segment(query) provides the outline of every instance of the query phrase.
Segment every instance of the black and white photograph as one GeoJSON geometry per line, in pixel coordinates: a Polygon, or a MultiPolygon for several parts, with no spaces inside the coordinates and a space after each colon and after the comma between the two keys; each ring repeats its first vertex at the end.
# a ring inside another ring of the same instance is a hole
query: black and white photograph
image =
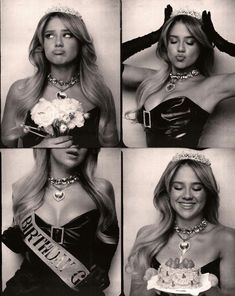
{"type": "Polygon", "coordinates": [[[123,93],[122,97],[123,107],[123,142],[128,147],[186,147],[190,148],[203,147],[235,147],[235,90],[234,86],[235,52],[235,33],[232,29],[235,25],[235,2],[231,0],[218,1],[214,0],[189,1],[177,0],[171,1],[163,0],[159,1],[153,0],[127,0],[122,2],[122,71],[123,93]]]}
{"type": "Polygon", "coordinates": [[[68,295],[100,296],[104,295],[115,296],[121,293],[121,274],[119,233],[121,229],[120,221],[121,193],[120,166],[121,158],[119,149],[108,148],[104,149],[71,147],[73,148],[49,149],[2,149],[2,243],[2,273],[3,295],[7,296],[68,295]]]}
{"type": "Polygon", "coordinates": [[[235,256],[235,209],[234,192],[235,188],[234,179],[235,153],[234,149],[207,149],[202,151],[174,148],[160,149],[125,149],[123,156],[124,167],[123,172],[124,232],[124,279],[125,295],[135,296],[178,295],[199,295],[203,296],[230,295],[235,295],[235,256]]]}
{"type": "Polygon", "coordinates": [[[98,0],[70,0],[66,1],[44,0],[2,0],[1,34],[2,46],[2,72],[1,76],[2,88],[2,98],[1,102],[2,112],[2,146],[7,147],[68,148],[71,144],[77,144],[81,147],[113,147],[118,146],[120,135],[120,1],[98,0]]]}
{"type": "Polygon", "coordinates": [[[1,235],[2,296],[235,296],[235,118],[235,0],[17,0],[1,0],[1,118],[0,133],[1,207],[2,220],[1,235]]]}

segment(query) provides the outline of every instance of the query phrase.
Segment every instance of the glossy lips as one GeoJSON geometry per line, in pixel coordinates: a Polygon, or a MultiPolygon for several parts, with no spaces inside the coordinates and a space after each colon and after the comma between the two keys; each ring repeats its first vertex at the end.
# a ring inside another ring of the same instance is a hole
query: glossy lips
{"type": "Polygon", "coordinates": [[[178,55],[177,54],[176,59],[178,62],[182,62],[187,58],[183,55],[178,55]]]}
{"type": "Polygon", "coordinates": [[[192,207],[194,207],[196,203],[194,202],[179,202],[180,207],[182,207],[182,208],[187,210],[188,208],[190,210],[194,208],[192,207]]]}
{"type": "Polygon", "coordinates": [[[74,157],[78,157],[79,156],[79,152],[78,149],[74,148],[71,148],[66,150],[66,154],[68,154],[70,156],[74,157]]]}
{"type": "Polygon", "coordinates": [[[62,55],[66,52],[63,50],[54,50],[52,53],[55,55],[62,55]]]}

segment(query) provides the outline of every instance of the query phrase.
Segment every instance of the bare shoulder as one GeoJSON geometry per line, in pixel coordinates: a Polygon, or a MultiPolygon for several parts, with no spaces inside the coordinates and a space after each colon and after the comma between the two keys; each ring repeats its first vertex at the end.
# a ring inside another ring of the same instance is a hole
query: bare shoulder
{"type": "Polygon", "coordinates": [[[25,79],[21,79],[16,81],[11,85],[10,89],[11,89],[15,91],[22,91],[20,90],[24,89],[25,86],[27,81],[28,81],[28,78],[23,78],[25,79]]]}
{"type": "Polygon", "coordinates": [[[98,186],[101,191],[108,195],[114,195],[114,191],[112,183],[106,179],[102,178],[96,178],[96,182],[95,180],[97,186],[98,186]]]}
{"type": "Polygon", "coordinates": [[[216,232],[216,237],[217,241],[222,242],[220,243],[224,245],[223,246],[227,245],[235,247],[235,229],[225,226],[221,224],[217,226],[215,230],[216,232]]]}
{"type": "Polygon", "coordinates": [[[19,99],[20,96],[25,87],[26,83],[28,79],[22,79],[15,81],[11,86],[8,93],[8,98],[14,101],[15,99],[19,99]]]}

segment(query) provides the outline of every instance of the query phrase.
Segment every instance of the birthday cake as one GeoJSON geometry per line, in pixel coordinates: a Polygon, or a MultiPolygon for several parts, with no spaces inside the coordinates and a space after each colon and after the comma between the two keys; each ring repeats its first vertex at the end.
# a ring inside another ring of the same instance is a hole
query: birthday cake
{"type": "Polygon", "coordinates": [[[185,258],[181,263],[178,257],[173,260],[171,257],[165,264],[161,265],[160,266],[158,270],[158,279],[157,281],[159,286],[165,289],[171,288],[175,289],[179,289],[198,288],[201,286],[200,277],[201,279],[201,272],[200,268],[196,268],[194,262],[191,260],[185,258]]]}

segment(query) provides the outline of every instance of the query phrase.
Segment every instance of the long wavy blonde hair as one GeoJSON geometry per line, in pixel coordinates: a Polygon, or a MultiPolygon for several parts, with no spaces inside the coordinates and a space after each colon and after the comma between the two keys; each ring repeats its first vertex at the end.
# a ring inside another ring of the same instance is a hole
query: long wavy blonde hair
{"type": "MultiPolygon", "coordinates": [[[[36,71],[34,75],[26,79],[24,87],[21,90],[21,98],[17,107],[17,115],[20,119],[25,118],[27,113],[38,101],[44,89],[50,69],[50,65],[45,55],[43,47],[44,41],[43,42],[44,31],[47,24],[53,17],[58,17],[68,29],[78,40],[81,47],[76,61],[77,65],[77,71],[80,75],[80,81],[81,89],[86,99],[99,108],[101,113],[99,124],[99,140],[101,144],[105,146],[105,138],[113,136],[107,134],[107,124],[116,117],[114,103],[112,93],[106,85],[103,78],[100,74],[95,60],[97,59],[92,39],[88,32],[85,24],[81,17],[61,12],[52,12],[43,16],[39,22],[29,47],[29,58],[31,62],[35,67],[36,71]]],[[[111,132],[116,134],[116,130],[111,132]]]]}
{"type": "Polygon", "coordinates": [[[169,36],[171,30],[176,23],[181,22],[185,25],[191,34],[199,44],[200,54],[195,66],[200,72],[202,74],[209,77],[214,61],[214,50],[202,28],[202,23],[199,19],[186,15],[178,15],[171,18],[164,24],[157,47],[157,56],[164,61],[164,63],[159,71],[155,74],[149,77],[143,81],[140,85],[137,90],[137,108],[141,109],[148,97],[162,88],[168,79],[171,71],[171,65],[170,61],[168,57],[167,51],[169,36]]]}
{"type": "Polygon", "coordinates": [[[169,196],[173,179],[179,168],[186,164],[191,167],[205,188],[207,195],[206,204],[204,208],[204,216],[210,223],[217,224],[218,222],[219,194],[218,195],[219,190],[214,176],[211,167],[200,162],[188,159],[188,160],[171,161],[163,173],[154,191],[154,198],[153,202],[155,207],[160,214],[160,219],[159,223],[145,226],[139,230],[136,240],[128,258],[128,262],[126,267],[127,271],[137,275],[140,281],[142,280],[146,269],[150,267],[152,260],[167,243],[169,238],[173,232],[173,227],[175,219],[175,213],[170,204],[169,196]]]}
{"type": "MultiPolygon", "coordinates": [[[[24,216],[37,209],[43,204],[46,187],[50,171],[50,149],[34,149],[34,155],[35,163],[32,171],[13,184],[13,204],[14,220],[15,224],[18,224],[24,216]]],[[[76,172],[79,176],[80,183],[95,203],[100,213],[99,223],[97,229],[97,236],[103,241],[111,244],[116,243],[118,238],[109,236],[105,233],[109,226],[117,224],[117,221],[114,198],[109,196],[104,192],[103,187],[98,178],[95,177],[95,172],[97,164],[99,149],[94,148],[90,148],[87,152],[86,156],[83,162],[76,168],[76,172]]]]}

